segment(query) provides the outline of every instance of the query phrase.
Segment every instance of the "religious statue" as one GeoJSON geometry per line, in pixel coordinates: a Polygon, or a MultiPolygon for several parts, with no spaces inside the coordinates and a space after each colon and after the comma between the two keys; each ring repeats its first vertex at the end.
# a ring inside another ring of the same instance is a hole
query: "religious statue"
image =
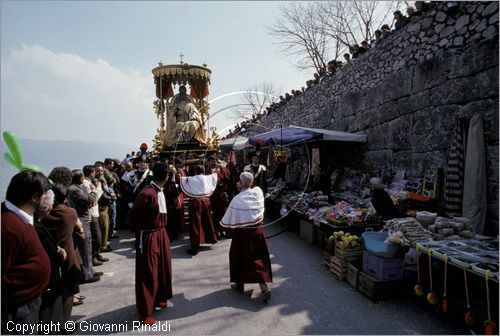
{"type": "Polygon", "coordinates": [[[167,116],[168,137],[167,142],[170,145],[176,142],[188,142],[194,140],[198,141],[201,144],[206,144],[206,141],[203,129],[203,120],[200,113],[194,104],[192,98],[186,92],[186,87],[182,85],[179,88],[179,94],[175,97],[169,110],[167,116]]]}

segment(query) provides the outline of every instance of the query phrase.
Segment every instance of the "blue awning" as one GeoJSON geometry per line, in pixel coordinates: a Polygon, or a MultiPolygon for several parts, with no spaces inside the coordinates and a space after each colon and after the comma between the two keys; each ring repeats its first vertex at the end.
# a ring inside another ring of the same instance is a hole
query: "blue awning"
{"type": "Polygon", "coordinates": [[[260,142],[261,146],[268,146],[274,143],[280,145],[288,145],[306,141],[317,140],[343,141],[350,142],[366,142],[367,136],[363,134],[359,134],[321,129],[292,126],[292,125],[288,127],[278,128],[274,130],[254,136],[249,138],[249,143],[254,146],[256,142],[260,142]]]}

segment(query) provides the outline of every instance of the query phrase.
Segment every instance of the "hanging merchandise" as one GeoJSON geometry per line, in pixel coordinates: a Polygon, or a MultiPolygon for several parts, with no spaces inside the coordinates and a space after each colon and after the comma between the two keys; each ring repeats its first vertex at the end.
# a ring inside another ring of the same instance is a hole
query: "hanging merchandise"
{"type": "Polygon", "coordinates": [[[489,277],[490,270],[486,270],[485,276],[486,284],[486,294],[487,310],[488,318],[489,319],[484,322],[485,328],[485,335],[492,335],[496,334],[496,324],[492,321],[491,316],[491,312],[489,294],[489,281],[488,277],[489,277]]]}
{"type": "Polygon", "coordinates": [[[318,175],[321,173],[320,166],[320,155],[319,148],[314,148],[312,149],[311,162],[311,174],[314,175],[318,175]]]}
{"type": "Polygon", "coordinates": [[[448,302],[446,294],[447,292],[447,277],[448,259],[448,255],[446,254],[444,254],[444,287],[443,294],[442,307],[443,313],[447,313],[448,311],[448,302]]]}
{"type": "Polygon", "coordinates": [[[437,304],[438,300],[438,297],[436,293],[433,289],[432,269],[432,259],[431,257],[432,253],[432,249],[428,249],[429,272],[430,290],[426,297],[427,301],[431,304],[433,305],[437,304]]]}
{"type": "Polygon", "coordinates": [[[421,282],[420,275],[420,269],[419,265],[420,261],[419,262],[420,257],[419,244],[416,245],[416,249],[417,257],[416,255],[417,265],[417,283],[414,287],[414,293],[418,296],[423,296],[424,294],[424,290],[421,282]]]}
{"type": "Polygon", "coordinates": [[[475,320],[475,315],[471,310],[468,288],[467,273],[466,269],[470,267],[469,266],[467,262],[465,262],[463,270],[464,274],[465,292],[466,298],[466,302],[467,306],[466,307],[466,311],[464,317],[464,321],[467,326],[471,326],[474,324],[475,320]]]}

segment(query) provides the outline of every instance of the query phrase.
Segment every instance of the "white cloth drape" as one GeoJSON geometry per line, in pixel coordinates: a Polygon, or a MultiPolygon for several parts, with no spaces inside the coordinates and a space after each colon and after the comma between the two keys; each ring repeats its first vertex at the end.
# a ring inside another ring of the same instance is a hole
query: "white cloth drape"
{"type": "Polygon", "coordinates": [[[462,216],[470,218],[473,228],[476,233],[483,234],[484,232],[487,203],[486,196],[486,171],[485,152],[484,137],[483,122],[481,114],[475,114],[470,121],[467,142],[467,147],[465,159],[464,182],[462,212],[462,216]]]}
{"type": "Polygon", "coordinates": [[[264,196],[262,191],[259,187],[255,187],[243,190],[237,195],[231,201],[226,212],[221,221],[221,225],[230,227],[243,226],[249,226],[257,224],[263,221],[264,215],[264,196]]]}

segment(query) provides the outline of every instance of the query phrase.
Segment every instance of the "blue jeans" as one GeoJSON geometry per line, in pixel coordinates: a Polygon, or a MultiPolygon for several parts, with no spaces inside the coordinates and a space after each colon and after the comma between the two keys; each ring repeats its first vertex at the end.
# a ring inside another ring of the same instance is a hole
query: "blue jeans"
{"type": "Polygon", "coordinates": [[[108,209],[109,211],[110,225],[109,236],[111,236],[115,230],[116,224],[117,212],[117,208],[116,201],[114,201],[109,207],[108,209]]]}
{"type": "MultiPolygon", "coordinates": [[[[41,296],[39,296],[31,302],[23,306],[19,307],[13,311],[6,314],[6,318],[2,318],[2,334],[18,334],[13,328],[14,324],[26,324],[33,325],[38,322],[39,313],[41,305],[41,296]]],[[[2,317],[4,317],[5,312],[2,312],[2,317]]]]}

